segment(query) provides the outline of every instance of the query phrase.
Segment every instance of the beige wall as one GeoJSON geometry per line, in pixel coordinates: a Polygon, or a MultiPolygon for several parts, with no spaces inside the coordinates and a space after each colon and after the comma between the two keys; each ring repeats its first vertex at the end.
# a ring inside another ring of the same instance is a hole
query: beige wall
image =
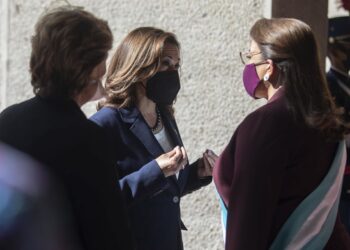
{"type": "MultiPolygon", "coordinates": [[[[69,0],[73,5],[81,5],[98,16],[108,20],[115,36],[115,45],[131,30],[139,26],[156,26],[176,33],[182,45],[182,63],[181,75],[182,87],[175,107],[178,124],[190,158],[193,162],[207,148],[211,148],[219,154],[230,138],[238,123],[251,111],[264,102],[254,102],[246,95],[241,82],[241,73],[243,68],[238,57],[239,50],[248,50],[248,31],[253,22],[264,13],[271,13],[271,0],[120,0],[69,0]],[[263,3],[268,4],[264,8],[263,3]]],[[[36,19],[49,4],[49,0],[0,0],[0,105],[1,109],[11,104],[22,101],[32,96],[31,86],[29,82],[28,65],[30,50],[30,39],[36,19]]],[[[185,248],[189,250],[208,250],[223,249],[219,210],[218,203],[213,184],[200,191],[185,197],[182,202],[182,218],[190,231],[184,233],[185,248]]],[[[341,14],[335,7],[335,0],[329,0],[330,17],[341,14]]],[[[84,107],[86,114],[90,116],[94,111],[94,104],[84,107]]]]}
{"type": "MultiPolygon", "coordinates": [[[[263,11],[262,0],[179,0],[175,1],[167,0],[71,0],[71,4],[84,6],[88,10],[93,12],[98,16],[107,19],[113,31],[116,44],[131,30],[139,26],[156,26],[176,33],[182,45],[182,63],[181,75],[182,87],[175,107],[178,124],[191,161],[195,160],[207,148],[211,148],[219,154],[230,138],[237,125],[247,114],[261,103],[253,101],[246,95],[241,82],[241,73],[243,68],[239,59],[239,51],[248,49],[248,31],[253,21],[261,16],[263,11]]],[[[0,74],[0,92],[2,108],[11,104],[22,101],[32,96],[31,86],[29,82],[28,63],[30,52],[30,39],[35,21],[50,1],[38,0],[1,0],[0,51],[1,61],[0,74]]],[[[201,190],[184,198],[182,202],[182,213],[184,222],[190,231],[184,233],[185,248],[190,250],[215,249],[223,249],[222,237],[218,203],[213,184],[201,190]]],[[[83,108],[88,115],[94,112],[94,105],[89,105],[83,108]]]]}

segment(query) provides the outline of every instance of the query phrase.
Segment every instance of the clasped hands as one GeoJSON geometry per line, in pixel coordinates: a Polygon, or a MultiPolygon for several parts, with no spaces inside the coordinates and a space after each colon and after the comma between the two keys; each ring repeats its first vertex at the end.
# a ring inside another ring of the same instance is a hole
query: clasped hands
{"type": "MultiPolygon", "coordinates": [[[[177,173],[182,169],[188,166],[188,160],[186,151],[184,147],[176,146],[175,148],[167,153],[161,155],[155,159],[166,178],[177,173]]],[[[211,150],[207,150],[203,153],[203,157],[200,158],[198,162],[198,177],[203,178],[212,175],[212,171],[215,165],[215,161],[217,160],[218,156],[211,150]]]]}

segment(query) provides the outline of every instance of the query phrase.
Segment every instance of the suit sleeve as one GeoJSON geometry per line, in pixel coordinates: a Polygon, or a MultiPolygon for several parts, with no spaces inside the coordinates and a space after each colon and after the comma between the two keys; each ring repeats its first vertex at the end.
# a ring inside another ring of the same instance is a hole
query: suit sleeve
{"type": "Polygon", "coordinates": [[[249,119],[242,123],[235,139],[230,142],[236,144],[231,147],[236,152],[226,152],[235,155],[234,160],[234,177],[230,188],[228,210],[226,241],[226,250],[238,250],[251,249],[258,250],[268,249],[269,244],[268,240],[270,235],[273,219],[273,214],[276,207],[282,184],[283,168],[286,164],[287,156],[286,139],[284,135],[289,133],[274,128],[273,123],[266,119],[260,122],[258,117],[257,119],[249,119]],[[286,150],[279,150],[282,148],[286,150]]]}
{"type": "Polygon", "coordinates": [[[152,160],[152,161],[143,166],[138,170],[122,177],[119,181],[119,183],[127,203],[129,205],[144,199],[144,198],[149,197],[155,195],[163,190],[167,188],[168,184],[167,180],[156,161],[157,160],[152,160]]]}
{"type": "Polygon", "coordinates": [[[184,189],[183,196],[199,189],[202,187],[207,185],[211,183],[212,179],[212,177],[211,176],[203,178],[199,178],[198,175],[198,170],[199,158],[197,161],[193,163],[188,166],[189,170],[188,181],[187,179],[186,185],[184,189]]]}

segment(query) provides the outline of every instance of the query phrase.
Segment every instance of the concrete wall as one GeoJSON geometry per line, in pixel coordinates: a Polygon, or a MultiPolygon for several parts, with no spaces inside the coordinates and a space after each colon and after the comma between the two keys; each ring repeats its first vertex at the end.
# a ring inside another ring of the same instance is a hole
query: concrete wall
{"type": "Polygon", "coordinates": [[[314,32],[318,45],[320,51],[320,55],[322,59],[323,68],[325,62],[327,46],[328,22],[327,18],[328,6],[328,0],[318,0],[316,5],[314,0],[306,0],[302,1],[298,0],[291,0],[286,4],[285,0],[272,0],[272,17],[291,17],[299,19],[305,22],[310,25],[314,32]],[[312,13],[312,15],[309,14],[312,13]]]}
{"type": "MultiPolygon", "coordinates": [[[[108,20],[115,36],[115,46],[131,30],[140,26],[156,26],[176,33],[182,45],[182,60],[181,75],[182,87],[175,106],[178,124],[191,161],[195,160],[207,147],[220,154],[239,122],[251,111],[263,103],[251,100],[246,94],[242,86],[241,75],[243,68],[240,62],[238,54],[240,50],[246,51],[249,47],[248,31],[253,22],[264,13],[271,13],[271,0],[179,0],[175,1],[167,0],[98,0],[70,0],[71,4],[84,6],[88,10],[93,12],[98,16],[108,20]]],[[[29,81],[28,66],[30,51],[30,37],[33,31],[34,24],[42,11],[49,6],[51,1],[39,0],[1,0],[0,13],[0,101],[1,109],[11,104],[25,100],[33,95],[29,81]]],[[[184,233],[185,248],[189,250],[208,250],[223,249],[223,244],[218,203],[213,184],[184,198],[182,202],[182,211],[183,219],[189,231],[184,233]]],[[[88,116],[94,112],[94,104],[84,106],[84,110],[88,116]]],[[[335,7],[335,1],[330,1],[331,16],[337,15],[338,11],[335,7]]]]}
{"type": "MultiPolygon", "coordinates": [[[[195,160],[207,148],[212,148],[215,152],[220,153],[229,140],[234,130],[243,117],[258,106],[261,102],[255,102],[246,95],[241,82],[241,73],[243,69],[239,59],[239,50],[246,51],[249,47],[248,29],[253,22],[263,14],[262,0],[179,0],[175,1],[167,0],[98,0],[70,0],[71,4],[84,6],[88,10],[93,12],[98,16],[108,20],[115,37],[115,45],[130,31],[139,26],[156,26],[176,33],[182,45],[182,64],[181,75],[182,87],[175,107],[178,124],[191,161],[195,160]]],[[[0,91],[2,108],[9,105],[25,100],[33,95],[29,81],[28,64],[30,53],[30,37],[33,31],[33,27],[40,13],[49,5],[50,1],[40,0],[1,0],[1,49],[0,91]]],[[[218,203],[213,184],[184,198],[182,202],[182,211],[183,219],[189,231],[184,233],[185,248],[194,250],[203,249],[223,249],[223,245],[218,203]]],[[[88,115],[95,111],[93,103],[83,108],[88,115]]]]}

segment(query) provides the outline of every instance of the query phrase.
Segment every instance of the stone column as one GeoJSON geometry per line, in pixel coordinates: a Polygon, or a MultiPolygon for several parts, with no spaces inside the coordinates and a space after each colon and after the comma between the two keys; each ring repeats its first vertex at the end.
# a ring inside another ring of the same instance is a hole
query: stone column
{"type": "Polygon", "coordinates": [[[310,25],[314,32],[319,45],[322,63],[324,68],[325,62],[327,45],[328,23],[328,0],[291,0],[287,1],[283,0],[271,0],[272,8],[271,13],[272,17],[288,17],[300,19],[310,25]]]}

